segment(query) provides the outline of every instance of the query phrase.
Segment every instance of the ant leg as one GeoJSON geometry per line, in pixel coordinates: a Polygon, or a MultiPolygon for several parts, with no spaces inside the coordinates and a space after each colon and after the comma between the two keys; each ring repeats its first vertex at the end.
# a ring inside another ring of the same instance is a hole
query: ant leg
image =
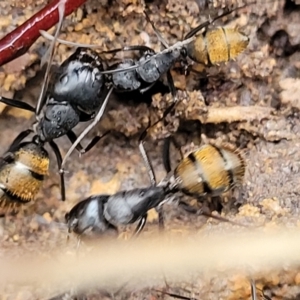
{"type": "MultiPolygon", "coordinates": [[[[145,133],[148,131],[144,131],[139,140],[139,146],[140,152],[142,156],[146,166],[147,167],[149,176],[151,183],[152,186],[156,186],[156,180],[154,170],[152,164],[144,147],[145,133]]],[[[159,230],[163,230],[164,228],[164,219],[163,210],[162,206],[160,206],[155,208],[158,214],[159,224],[159,230]]]]}
{"type": "MultiPolygon", "coordinates": [[[[251,299],[253,300],[257,300],[257,291],[255,281],[256,280],[252,279],[250,280],[251,288],[251,299]]],[[[271,298],[265,295],[264,294],[263,290],[261,290],[262,294],[261,293],[262,299],[267,300],[271,300],[271,298]]]]}
{"type": "Polygon", "coordinates": [[[251,296],[252,300],[257,300],[257,296],[256,289],[255,281],[252,279],[250,280],[251,286],[251,296]]]}
{"type": "Polygon", "coordinates": [[[264,289],[262,289],[261,292],[261,294],[263,298],[261,299],[266,300],[272,300],[271,297],[270,297],[266,295],[265,296],[264,289]]]}
{"type": "Polygon", "coordinates": [[[212,200],[209,203],[208,208],[209,206],[210,211],[217,211],[218,213],[222,213],[221,212],[224,208],[221,202],[221,197],[219,196],[212,196],[210,200],[212,200]]]}
{"type": "Polygon", "coordinates": [[[81,133],[77,139],[72,145],[65,156],[62,162],[60,170],[60,174],[64,172],[64,166],[68,157],[69,157],[74,150],[81,141],[86,135],[100,120],[104,112],[107,105],[108,100],[112,92],[113,88],[110,88],[104,101],[100,109],[94,119],[92,123],[90,123],[88,127],[81,133]]]}
{"type": "Polygon", "coordinates": [[[211,212],[209,212],[206,210],[202,208],[196,213],[200,214],[204,215],[204,216],[212,218],[218,220],[222,222],[226,222],[231,224],[233,225],[242,226],[240,227],[245,227],[247,228],[248,226],[238,222],[232,221],[224,217],[218,216],[213,215],[211,212]]]}
{"type": "Polygon", "coordinates": [[[167,73],[167,79],[170,90],[173,100],[172,104],[168,107],[166,109],[164,112],[162,117],[153,124],[146,129],[148,130],[150,128],[154,126],[160,122],[165,119],[165,118],[175,107],[178,102],[177,92],[175,87],[173,79],[171,74],[169,70],[167,73]]]}
{"type": "Polygon", "coordinates": [[[33,107],[29,104],[25,102],[19,100],[11,99],[4,97],[0,96],[0,102],[1,102],[9,106],[15,107],[18,108],[29,111],[34,112],[35,112],[35,108],[33,107]]]}
{"type": "Polygon", "coordinates": [[[147,214],[143,216],[140,220],[136,229],[135,230],[133,237],[137,237],[143,229],[146,223],[147,219],[147,214]]]}
{"type": "Polygon", "coordinates": [[[14,140],[9,147],[9,148],[6,152],[0,159],[8,163],[13,162],[15,158],[15,156],[13,153],[18,147],[19,146],[21,141],[25,139],[32,131],[31,129],[27,129],[29,130],[22,131],[14,140]]]}
{"type": "Polygon", "coordinates": [[[111,54],[123,51],[140,51],[144,52],[149,51],[154,53],[154,50],[151,48],[147,46],[141,45],[134,45],[130,46],[126,46],[122,48],[117,48],[112,50],[104,51],[103,51],[99,54],[111,54]]]}
{"type": "MultiPolygon", "coordinates": [[[[10,152],[5,153],[1,158],[0,156],[0,165],[2,166],[3,164],[10,163],[14,162],[15,158],[15,157],[14,153],[10,152]]],[[[1,205],[1,201],[0,203],[1,205]]]]}
{"type": "Polygon", "coordinates": [[[176,149],[180,154],[182,160],[184,157],[184,155],[181,149],[181,147],[179,143],[178,143],[174,137],[170,137],[171,140],[176,149]]]}
{"type": "Polygon", "coordinates": [[[32,131],[33,130],[30,129],[26,130],[20,133],[14,140],[11,144],[7,152],[12,152],[19,146],[20,142],[26,138],[32,131]]]}
{"type": "Polygon", "coordinates": [[[140,90],[141,95],[142,94],[146,92],[152,88],[152,87],[157,83],[155,82],[153,83],[149,86],[145,88],[141,89],[140,90]]]}
{"type": "MultiPolygon", "coordinates": [[[[102,51],[98,54],[112,54],[123,51],[137,51],[137,50],[145,52],[146,51],[152,51],[153,53],[153,49],[144,45],[134,45],[130,46],[127,46],[110,50],[104,51],[102,51]]],[[[85,44],[73,42],[57,38],[56,40],[58,43],[70,46],[86,48],[95,49],[103,48],[103,46],[102,45],[90,44],[85,44]]],[[[54,36],[43,30],[40,30],[40,34],[45,38],[51,41],[52,41],[56,38],[54,36]]]]}
{"type": "Polygon", "coordinates": [[[176,103],[178,99],[177,97],[177,93],[174,83],[170,70],[167,73],[167,79],[171,94],[172,94],[173,100],[173,104],[174,102],[176,103]]]}
{"type": "MultiPolygon", "coordinates": [[[[103,45],[87,44],[73,42],[65,40],[58,38],[56,40],[57,44],[58,43],[72,47],[76,47],[79,48],[79,47],[83,48],[98,49],[103,47],[103,45]]],[[[44,30],[40,30],[40,35],[44,37],[44,38],[49,40],[52,41],[54,40],[54,36],[50,34],[46,31],[44,30]]],[[[104,51],[103,53],[105,53],[104,51]]]]}
{"type": "Polygon", "coordinates": [[[232,221],[226,218],[220,216],[216,216],[204,208],[198,209],[196,209],[185,202],[184,201],[180,201],[179,200],[178,205],[186,211],[193,214],[203,215],[220,221],[229,223],[235,225],[241,226],[244,227],[249,227],[245,225],[237,222],[232,221]]]}
{"type": "Polygon", "coordinates": [[[164,47],[165,49],[168,48],[169,48],[169,46],[165,39],[164,39],[160,33],[156,28],[153,22],[151,21],[149,16],[147,12],[145,10],[144,12],[147,22],[149,22],[157,37],[160,42],[164,47]]]}
{"type": "Polygon", "coordinates": [[[193,29],[185,35],[184,40],[191,38],[193,36],[202,29],[209,26],[212,23],[217,20],[217,19],[222,17],[226,15],[220,15],[219,17],[214,19],[211,21],[206,21],[203,23],[199,25],[193,29]]]}
{"type": "MultiPolygon", "coordinates": [[[[57,160],[58,168],[60,168],[62,163],[62,157],[59,149],[57,145],[54,141],[50,141],[49,143],[52,149],[55,154],[57,160]]],[[[65,201],[66,197],[65,190],[65,185],[64,174],[62,173],[60,173],[61,189],[61,193],[62,201],[65,201]]]]}
{"type": "Polygon", "coordinates": [[[171,142],[170,137],[168,137],[164,139],[163,150],[163,154],[162,152],[163,158],[163,164],[165,169],[167,173],[171,172],[172,168],[171,169],[170,152],[170,144],[171,142]]]}
{"type": "Polygon", "coordinates": [[[230,10],[227,6],[225,9],[225,12],[222,14],[216,17],[211,20],[206,21],[203,23],[199,25],[193,29],[185,35],[184,40],[191,38],[193,36],[202,29],[205,28],[206,28],[211,24],[215,22],[217,20],[225,16],[230,14],[235,11],[243,8],[251,4],[255,3],[254,1],[252,2],[250,2],[244,5],[230,10]]]}
{"type": "Polygon", "coordinates": [[[178,102],[177,92],[175,87],[173,79],[171,74],[169,70],[167,73],[167,79],[169,87],[173,100],[172,104],[168,107],[167,108],[164,112],[162,118],[153,124],[152,126],[163,120],[175,107],[178,102]]]}
{"type": "MultiPolygon", "coordinates": [[[[75,133],[73,132],[75,131],[69,130],[71,131],[67,132],[67,134],[66,134],[72,145],[77,139],[77,137],[75,133]]],[[[83,149],[82,145],[80,143],[76,146],[76,150],[79,152],[81,152],[83,149]]]]}
{"type": "Polygon", "coordinates": [[[76,252],[78,255],[78,251],[81,243],[81,238],[79,235],[77,238],[76,252]]]}
{"type": "MultiPolygon", "coordinates": [[[[149,47],[141,45],[134,45],[132,46],[128,46],[121,48],[113,49],[115,50],[104,51],[101,53],[107,54],[111,54],[116,53],[122,51],[135,51],[148,52],[153,54],[154,55],[155,53],[153,49],[149,47]]],[[[150,61],[151,58],[149,58],[144,61],[136,63],[136,64],[129,67],[123,68],[114,69],[103,71],[102,70],[101,74],[115,74],[113,73],[128,71],[135,70],[143,65],[149,61],[150,61]]],[[[147,91],[152,85],[151,86],[141,91],[141,93],[147,91]]]]}
{"type": "Polygon", "coordinates": [[[165,226],[164,220],[163,209],[161,205],[160,206],[155,208],[155,210],[156,210],[158,214],[158,218],[159,230],[162,231],[164,230],[165,226]]]}
{"type": "Polygon", "coordinates": [[[188,300],[199,300],[197,299],[192,297],[188,297],[182,296],[178,294],[172,293],[167,292],[158,290],[155,289],[154,291],[161,293],[165,295],[171,296],[171,297],[179,299],[188,300]]]}
{"type": "Polygon", "coordinates": [[[6,152],[1,158],[3,160],[8,163],[13,161],[15,158],[14,154],[13,153],[18,147],[19,146],[21,141],[27,137],[32,131],[31,128],[20,133],[14,140],[11,144],[9,148],[6,152]]]}
{"type": "MultiPolygon", "coordinates": [[[[102,135],[103,136],[98,136],[98,135],[92,139],[92,140],[84,149],[80,143],[76,146],[76,150],[82,154],[86,153],[91,149],[104,137],[112,131],[109,130],[102,135]]],[[[67,133],[67,136],[71,142],[73,144],[77,139],[77,137],[75,133],[71,130],[67,133]]]]}
{"type": "Polygon", "coordinates": [[[140,137],[139,140],[139,149],[146,166],[148,170],[149,177],[151,182],[151,185],[154,186],[156,185],[156,179],[154,171],[152,164],[144,147],[144,142],[145,138],[146,134],[145,136],[146,131],[144,131],[140,137]]]}
{"type": "Polygon", "coordinates": [[[170,137],[165,138],[163,146],[163,164],[166,171],[168,173],[172,170],[171,166],[170,155],[170,143],[172,142],[175,147],[179,152],[181,156],[181,158],[182,160],[184,156],[183,154],[180,146],[177,142],[174,137],[168,136],[170,137]]]}
{"type": "Polygon", "coordinates": [[[108,130],[108,131],[104,133],[104,134],[100,136],[98,135],[92,139],[92,140],[85,148],[80,151],[81,154],[87,153],[90,150],[97,144],[100,140],[111,132],[111,130],[108,130]]]}
{"type": "Polygon", "coordinates": [[[185,210],[186,211],[193,214],[197,214],[199,211],[199,210],[195,208],[183,201],[179,201],[178,206],[179,206],[185,210]]]}
{"type": "Polygon", "coordinates": [[[68,229],[66,242],[67,246],[70,240],[70,236],[71,232],[70,226],[68,229]]]}
{"type": "MultiPolygon", "coordinates": [[[[162,117],[151,125],[149,124],[147,128],[145,129],[141,135],[140,139],[139,139],[140,141],[145,139],[147,135],[148,130],[163,120],[173,109],[177,103],[178,102],[177,99],[178,101],[175,85],[174,87],[174,82],[172,77],[170,71],[167,72],[168,82],[169,86],[174,100],[172,104],[165,110],[162,117]]],[[[150,124],[150,121],[149,122],[150,124]]]]}
{"type": "MultiPolygon", "coordinates": [[[[50,78],[49,74],[50,72],[51,66],[53,59],[55,48],[55,44],[60,31],[62,26],[65,10],[65,1],[61,1],[58,6],[58,13],[59,19],[55,33],[53,41],[51,43],[49,48],[46,53],[46,57],[48,54],[49,56],[48,62],[41,90],[35,111],[37,117],[37,119],[39,115],[46,100],[45,94],[48,87],[49,82],[50,78]]],[[[43,62],[40,63],[43,64],[43,62]]]]}

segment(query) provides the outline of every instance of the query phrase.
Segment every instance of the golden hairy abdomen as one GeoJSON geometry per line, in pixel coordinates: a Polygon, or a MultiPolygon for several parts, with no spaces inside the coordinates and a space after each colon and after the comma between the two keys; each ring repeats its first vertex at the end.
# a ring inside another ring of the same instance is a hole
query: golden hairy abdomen
{"type": "Polygon", "coordinates": [[[180,188],[184,189],[187,192],[192,194],[203,195],[208,192],[212,195],[218,195],[228,190],[242,178],[244,174],[244,164],[240,157],[230,151],[223,148],[218,148],[211,145],[205,145],[188,156],[186,157],[180,162],[175,171],[175,177],[180,179],[180,188]],[[228,159],[227,162],[224,158],[228,159]]]}
{"type": "Polygon", "coordinates": [[[30,150],[24,150],[22,148],[15,152],[15,161],[11,163],[4,165],[0,171],[0,181],[1,189],[5,192],[1,192],[0,197],[0,205],[8,207],[12,204],[16,205],[18,203],[33,201],[40,189],[43,183],[43,176],[48,174],[49,164],[49,157],[44,153],[40,155],[36,151],[30,150]],[[36,175],[32,174],[33,171],[36,175]]]}
{"type": "Polygon", "coordinates": [[[21,163],[28,167],[30,170],[38,174],[43,175],[48,175],[49,163],[49,157],[47,156],[41,156],[34,152],[33,151],[25,150],[21,148],[21,149],[17,151],[15,155],[15,159],[16,161],[21,163]]]}
{"type": "Polygon", "coordinates": [[[206,65],[210,63],[214,65],[223,62],[227,62],[231,59],[235,59],[239,54],[245,50],[249,43],[249,39],[246,35],[235,29],[231,28],[221,27],[207,31],[205,36],[200,35],[193,41],[188,45],[188,53],[191,59],[199,63],[206,65]]]}
{"type": "MultiPolygon", "coordinates": [[[[21,170],[14,165],[6,165],[0,173],[0,184],[6,188],[12,195],[15,195],[25,201],[30,201],[34,200],[42,185],[43,181],[34,178],[28,169],[21,170]]],[[[2,196],[0,201],[6,196],[2,196]]]]}

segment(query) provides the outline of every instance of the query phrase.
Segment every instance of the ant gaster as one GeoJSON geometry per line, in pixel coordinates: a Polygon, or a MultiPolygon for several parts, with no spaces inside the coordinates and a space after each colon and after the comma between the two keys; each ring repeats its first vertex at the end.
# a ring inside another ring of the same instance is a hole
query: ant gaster
{"type": "Polygon", "coordinates": [[[48,153],[40,142],[37,136],[33,137],[31,142],[20,142],[32,131],[28,130],[21,133],[17,136],[5,154],[1,157],[0,164],[0,217],[9,212],[17,213],[19,207],[31,201],[35,200],[36,196],[40,189],[45,175],[48,175],[49,164],[50,162],[48,153]]]}

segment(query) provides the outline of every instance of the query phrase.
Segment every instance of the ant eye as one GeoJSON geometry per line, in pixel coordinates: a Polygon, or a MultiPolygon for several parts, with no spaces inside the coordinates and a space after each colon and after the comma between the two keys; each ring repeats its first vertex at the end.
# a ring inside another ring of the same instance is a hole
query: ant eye
{"type": "Polygon", "coordinates": [[[182,53],[180,54],[184,57],[187,57],[187,49],[184,47],[183,47],[180,52],[182,53]]]}
{"type": "Polygon", "coordinates": [[[139,193],[139,196],[142,197],[145,195],[145,192],[143,191],[139,193]]]}
{"type": "Polygon", "coordinates": [[[68,75],[63,75],[60,79],[60,81],[62,84],[66,84],[68,81],[68,75]]]}
{"type": "Polygon", "coordinates": [[[153,54],[149,52],[146,52],[144,56],[146,60],[147,59],[148,59],[153,56],[153,54]]]}

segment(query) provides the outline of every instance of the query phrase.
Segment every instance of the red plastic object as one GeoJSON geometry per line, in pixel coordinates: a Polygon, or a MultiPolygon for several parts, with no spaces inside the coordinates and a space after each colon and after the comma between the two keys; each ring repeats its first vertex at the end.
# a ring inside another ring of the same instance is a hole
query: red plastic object
{"type": "MultiPolygon", "coordinates": [[[[0,66],[1,66],[26,53],[33,43],[37,40],[40,35],[40,30],[48,30],[58,22],[58,10],[57,8],[60,1],[58,0],[54,0],[34,15],[31,18],[1,39],[0,42],[0,66]]],[[[65,4],[65,16],[67,16],[87,1],[85,0],[67,0],[65,4]]]]}

